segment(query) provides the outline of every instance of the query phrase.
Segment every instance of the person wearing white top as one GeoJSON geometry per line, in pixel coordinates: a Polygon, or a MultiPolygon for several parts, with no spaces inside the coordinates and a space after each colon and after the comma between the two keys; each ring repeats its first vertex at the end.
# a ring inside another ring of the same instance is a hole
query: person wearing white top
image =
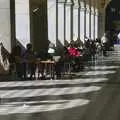
{"type": "Polygon", "coordinates": [[[107,42],[108,44],[108,39],[106,35],[106,34],[105,32],[101,39],[101,42],[103,53],[104,56],[107,56],[107,49],[108,45],[107,42]]]}
{"type": "Polygon", "coordinates": [[[104,34],[101,39],[101,44],[103,45],[107,43],[108,41],[108,39],[105,33],[104,34]]]}

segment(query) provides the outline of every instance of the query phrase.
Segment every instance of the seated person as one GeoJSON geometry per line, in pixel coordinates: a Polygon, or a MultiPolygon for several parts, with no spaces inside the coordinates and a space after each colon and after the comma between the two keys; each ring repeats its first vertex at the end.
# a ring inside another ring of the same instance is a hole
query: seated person
{"type": "Polygon", "coordinates": [[[70,57],[65,47],[63,54],[64,55],[61,55],[59,59],[56,63],[55,69],[56,73],[57,79],[60,79],[62,77],[62,73],[64,73],[66,68],[65,69],[65,65],[64,67],[65,63],[70,63],[71,61],[70,57]]]}
{"type": "MultiPolygon", "coordinates": [[[[53,60],[53,58],[51,54],[50,54],[46,51],[42,51],[38,53],[36,57],[42,61],[53,60]]],[[[45,64],[41,64],[38,71],[38,78],[45,79],[47,74],[49,73],[49,66],[47,66],[47,70],[45,70],[45,64]]]]}
{"type": "Polygon", "coordinates": [[[76,48],[71,45],[71,46],[67,48],[69,56],[74,57],[79,57],[80,56],[80,52],[81,51],[77,50],[77,48],[76,48]]]}

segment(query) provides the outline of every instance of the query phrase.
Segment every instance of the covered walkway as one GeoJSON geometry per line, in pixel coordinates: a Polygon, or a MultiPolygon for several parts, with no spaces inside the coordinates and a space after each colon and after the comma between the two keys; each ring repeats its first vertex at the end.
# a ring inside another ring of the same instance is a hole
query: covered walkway
{"type": "MultiPolygon", "coordinates": [[[[28,80],[22,79],[23,80],[18,79],[13,76],[5,75],[9,70],[10,66],[7,55],[10,55],[12,48],[19,44],[24,51],[27,43],[32,43],[35,53],[48,53],[49,47],[54,48],[56,56],[62,56],[61,53],[63,53],[63,48],[73,41],[78,41],[83,45],[88,39],[95,42],[96,39],[101,38],[107,30],[112,30],[114,25],[114,29],[120,31],[119,23],[119,19],[111,20],[111,16],[106,16],[112,13],[113,18],[117,11],[117,18],[120,14],[120,9],[115,9],[116,5],[111,7],[113,1],[109,0],[0,0],[0,12],[1,16],[0,21],[0,120],[120,120],[119,109],[120,111],[120,77],[119,79],[120,72],[120,45],[114,45],[114,50],[108,52],[108,56],[105,56],[96,54],[96,60],[93,54],[92,57],[94,58],[87,61],[85,65],[85,69],[81,71],[72,73],[72,78],[54,79],[45,80],[37,79],[33,80],[27,79],[28,80]],[[107,24],[109,20],[111,23],[107,24]],[[107,8],[108,3],[109,7],[107,8]]],[[[115,41],[120,41],[111,35],[115,41]]],[[[92,48],[90,49],[87,49],[89,53],[92,48]]],[[[82,50],[84,48],[82,45],[82,50]]]]}
{"type": "Polygon", "coordinates": [[[8,120],[12,119],[17,120],[119,120],[120,118],[119,114],[120,106],[119,102],[120,100],[120,83],[119,79],[120,69],[120,46],[115,46],[115,51],[109,51],[109,57],[99,56],[96,61],[90,61],[86,67],[84,71],[77,73],[73,79],[64,80],[46,80],[24,81],[9,81],[0,82],[0,120],[8,120]]]}

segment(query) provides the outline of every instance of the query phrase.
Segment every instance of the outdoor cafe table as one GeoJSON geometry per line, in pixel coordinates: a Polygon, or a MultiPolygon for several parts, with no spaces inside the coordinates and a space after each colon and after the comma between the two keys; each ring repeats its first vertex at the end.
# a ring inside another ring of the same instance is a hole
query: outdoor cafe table
{"type": "Polygon", "coordinates": [[[47,74],[49,74],[51,79],[53,79],[55,74],[55,61],[49,60],[38,60],[40,59],[36,60],[36,63],[38,71],[38,79],[40,76],[40,74],[43,76],[47,77],[47,74]]]}

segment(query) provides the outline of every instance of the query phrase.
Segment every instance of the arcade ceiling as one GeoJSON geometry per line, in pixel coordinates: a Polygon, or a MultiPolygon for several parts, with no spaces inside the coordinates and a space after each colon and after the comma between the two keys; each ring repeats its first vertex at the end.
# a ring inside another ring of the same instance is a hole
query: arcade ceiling
{"type": "MultiPolygon", "coordinates": [[[[62,3],[67,2],[71,3],[71,2],[75,3],[84,2],[84,1],[88,4],[91,4],[91,6],[94,6],[98,8],[99,9],[104,9],[111,0],[62,0],[58,0],[58,2],[64,2],[62,3]]],[[[30,2],[33,6],[36,5],[34,6],[46,3],[47,0],[30,0],[30,2]]],[[[51,1],[52,1],[53,0],[51,0],[51,1]]]]}

